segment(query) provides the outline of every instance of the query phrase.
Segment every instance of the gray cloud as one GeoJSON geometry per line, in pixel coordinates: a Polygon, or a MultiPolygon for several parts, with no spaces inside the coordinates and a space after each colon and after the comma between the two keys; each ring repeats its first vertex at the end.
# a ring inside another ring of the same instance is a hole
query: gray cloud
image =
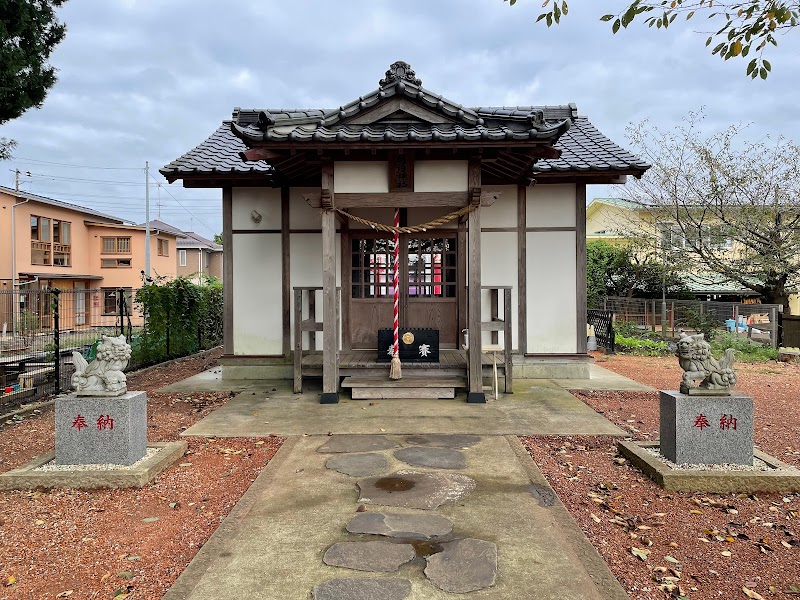
{"type": "MultiPolygon", "coordinates": [[[[200,142],[236,107],[335,107],[373,89],[390,63],[399,58],[410,62],[427,87],[465,105],[575,103],[602,131],[623,145],[626,124],[647,118],[662,128],[674,127],[687,112],[706,106],[706,128],[714,130],[735,122],[752,122],[752,135],[773,134],[800,140],[800,117],[795,109],[794,84],[800,71],[800,37],[788,35],[770,56],[775,71],[766,82],[745,79],[743,61],[722,62],[704,49],[703,21],[675,25],[666,33],[635,27],[614,36],[598,19],[601,8],[576,4],[561,26],[548,29],[534,23],[540,3],[522,0],[513,9],[499,0],[314,1],[176,0],[72,0],[60,11],[70,30],[53,57],[60,78],[41,110],[32,111],[2,128],[1,135],[18,139],[17,157],[82,165],[130,168],[126,170],[81,169],[14,160],[5,164],[3,184],[12,184],[14,167],[54,178],[23,177],[25,189],[79,203],[139,222],[144,219],[143,163],[148,159],[155,176],[158,168],[200,142]],[[123,182],[116,185],[62,179],[66,178],[123,182]]],[[[218,191],[195,190],[173,185],[150,193],[162,199],[162,219],[208,236],[221,228],[218,191]],[[171,193],[195,215],[180,207],[167,193],[171,193]]],[[[600,186],[588,194],[604,195],[606,190],[600,186]]]]}

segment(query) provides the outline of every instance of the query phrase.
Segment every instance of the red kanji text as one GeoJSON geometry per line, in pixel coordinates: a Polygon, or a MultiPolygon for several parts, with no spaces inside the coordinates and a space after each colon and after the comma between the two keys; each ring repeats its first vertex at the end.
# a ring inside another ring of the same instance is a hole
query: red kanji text
{"type": "Polygon", "coordinates": [[[108,415],[100,415],[97,420],[97,430],[101,431],[105,429],[113,430],[114,426],[114,422],[113,418],[108,415]]]}
{"type": "Polygon", "coordinates": [[[79,432],[83,428],[87,428],[88,426],[83,416],[77,415],[74,420],[71,426],[73,428],[77,428],[79,432]]]}
{"type": "Polygon", "coordinates": [[[707,419],[705,415],[701,412],[696,418],[693,426],[701,429],[701,432],[705,428],[710,427],[710,424],[707,419]]]}
{"type": "Polygon", "coordinates": [[[737,419],[732,415],[728,414],[728,415],[723,414],[720,418],[720,430],[727,430],[731,429],[736,430],[737,428],[737,419]]]}

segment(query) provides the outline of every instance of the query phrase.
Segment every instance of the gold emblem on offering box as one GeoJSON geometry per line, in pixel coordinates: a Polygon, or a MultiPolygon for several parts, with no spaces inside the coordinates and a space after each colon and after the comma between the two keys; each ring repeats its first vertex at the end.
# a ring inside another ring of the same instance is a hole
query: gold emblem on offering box
{"type": "Polygon", "coordinates": [[[402,342],[407,345],[409,345],[413,343],[415,338],[412,332],[407,332],[403,334],[402,338],[402,342]]]}

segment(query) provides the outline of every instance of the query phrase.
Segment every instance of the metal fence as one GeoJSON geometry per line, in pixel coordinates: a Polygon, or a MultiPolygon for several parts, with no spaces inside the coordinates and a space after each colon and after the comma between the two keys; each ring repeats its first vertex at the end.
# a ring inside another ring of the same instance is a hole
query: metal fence
{"type": "Polygon", "coordinates": [[[780,337],[780,317],[782,313],[782,306],[775,304],[745,303],[668,299],[663,304],[661,299],[652,299],[608,297],[603,300],[602,309],[614,312],[616,322],[625,321],[636,325],[643,329],[662,331],[662,315],[666,326],[667,334],[674,338],[679,336],[681,331],[690,332],[698,331],[702,325],[711,326],[720,330],[725,330],[738,337],[744,337],[777,348],[780,337]]]}
{"type": "Polygon", "coordinates": [[[196,340],[177,349],[170,348],[169,325],[167,320],[166,333],[149,331],[147,316],[135,301],[137,289],[110,289],[60,290],[56,289],[0,291],[0,411],[69,389],[74,371],[73,352],[80,352],[88,361],[94,358],[97,343],[105,336],[124,335],[133,348],[127,371],[220,344],[221,339],[207,334],[208,328],[197,326],[196,340]]]}
{"type": "Polygon", "coordinates": [[[596,342],[601,346],[609,353],[615,353],[615,333],[613,325],[614,319],[614,314],[612,311],[591,309],[587,311],[588,323],[594,327],[596,342]]]}

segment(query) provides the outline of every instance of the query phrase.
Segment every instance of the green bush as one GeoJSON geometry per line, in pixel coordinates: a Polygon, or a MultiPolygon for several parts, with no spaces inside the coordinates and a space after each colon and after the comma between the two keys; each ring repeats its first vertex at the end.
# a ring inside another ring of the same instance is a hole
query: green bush
{"type": "Polygon", "coordinates": [[[615,335],[615,348],[617,352],[641,356],[660,356],[672,354],[667,343],[663,341],[638,337],[627,337],[618,333],[615,335]]]}
{"type": "Polygon", "coordinates": [[[713,316],[705,312],[701,312],[698,310],[688,309],[686,313],[685,322],[687,327],[699,333],[703,333],[705,340],[711,343],[720,331],[720,326],[713,316]]]}
{"type": "Polygon", "coordinates": [[[730,333],[722,333],[711,344],[712,352],[715,356],[719,356],[727,349],[732,347],[738,361],[751,363],[764,362],[777,359],[777,350],[744,337],[737,337],[730,333]]]}
{"type": "Polygon", "coordinates": [[[142,287],[136,294],[135,301],[144,316],[144,326],[138,336],[131,340],[132,352],[131,364],[138,366],[152,364],[173,358],[189,355],[200,350],[214,347],[222,342],[222,285],[213,280],[206,285],[198,285],[185,278],[178,278],[167,282],[160,280],[142,287]]]}

